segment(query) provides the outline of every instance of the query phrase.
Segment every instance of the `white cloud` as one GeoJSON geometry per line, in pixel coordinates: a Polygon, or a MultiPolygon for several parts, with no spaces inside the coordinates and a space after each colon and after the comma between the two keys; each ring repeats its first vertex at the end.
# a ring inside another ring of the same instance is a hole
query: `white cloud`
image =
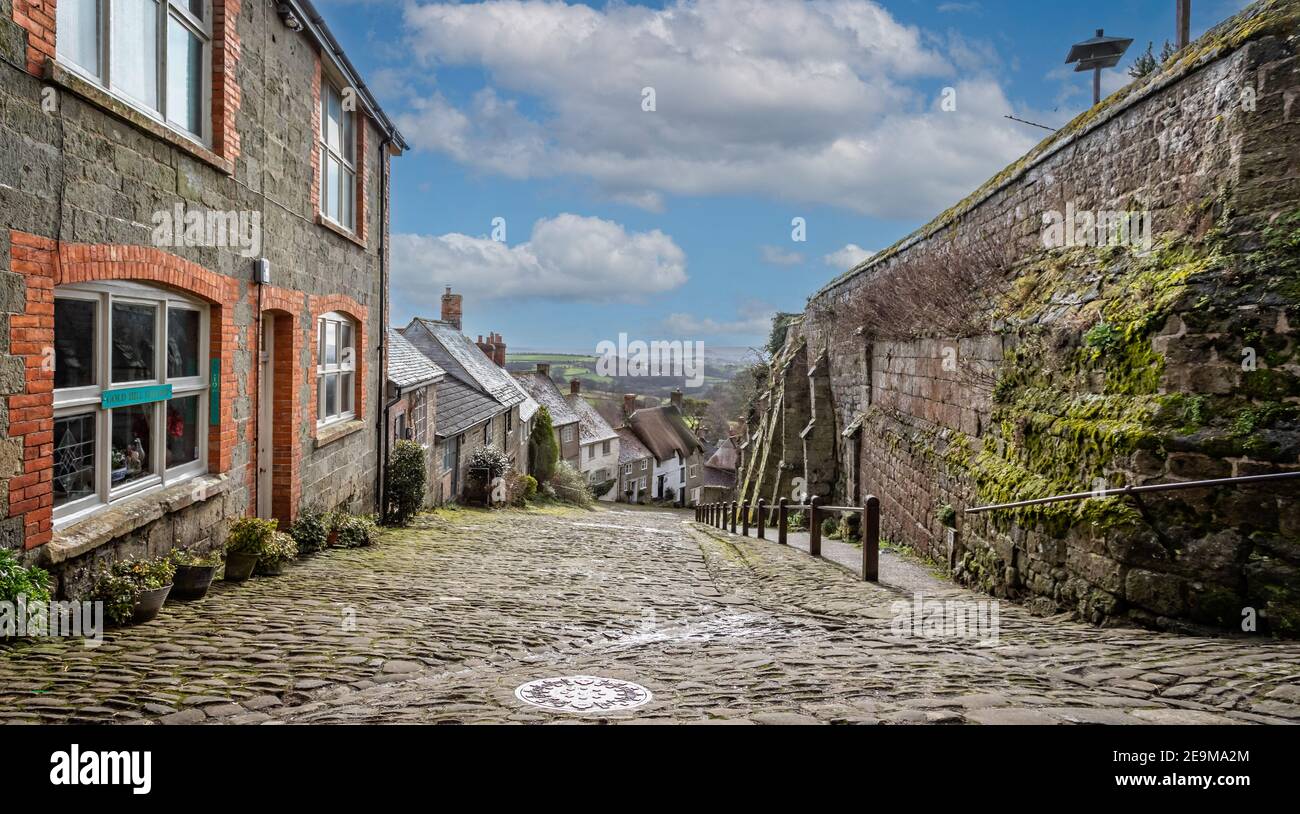
{"type": "Polygon", "coordinates": [[[665,195],[752,195],[840,206],[868,214],[900,218],[924,216],[949,205],[1034,144],[1036,138],[1001,115],[1014,112],[993,73],[988,46],[954,37],[937,37],[898,22],[882,6],[866,0],[674,0],[661,10],[614,2],[601,9],[541,0],[489,0],[479,3],[428,3],[406,7],[409,42],[425,70],[447,65],[482,68],[488,85],[467,101],[455,104],[436,91],[398,117],[399,127],[417,147],[445,152],[466,165],[515,178],[573,176],[591,180],[607,198],[659,210],[665,195]],[[958,89],[958,111],[941,112],[934,94],[911,83],[938,78],[958,89]],[[642,88],[654,87],[656,110],[642,111],[642,88]]]}
{"type": "Polygon", "coordinates": [[[797,252],[770,245],[762,245],[759,250],[763,262],[771,265],[784,266],[791,266],[798,265],[804,262],[803,255],[797,252]]]}
{"type": "Polygon", "coordinates": [[[673,313],[664,319],[663,326],[669,336],[694,340],[699,337],[733,337],[750,338],[767,336],[776,309],[765,303],[757,301],[745,301],[738,307],[735,318],[730,320],[721,320],[711,316],[701,316],[678,312],[673,313]]]}
{"type": "Polygon", "coordinates": [[[839,250],[823,256],[824,262],[829,266],[841,271],[845,271],[855,266],[860,262],[876,252],[865,249],[853,243],[849,243],[839,250]]]}
{"type": "Polygon", "coordinates": [[[680,287],[687,281],[686,255],[669,236],[658,230],[630,233],[614,221],[565,213],[535,222],[529,240],[512,246],[486,237],[452,233],[442,235],[394,234],[392,240],[394,302],[408,314],[438,314],[443,286],[448,285],[475,300],[530,298],[591,302],[633,302],[680,287]]]}

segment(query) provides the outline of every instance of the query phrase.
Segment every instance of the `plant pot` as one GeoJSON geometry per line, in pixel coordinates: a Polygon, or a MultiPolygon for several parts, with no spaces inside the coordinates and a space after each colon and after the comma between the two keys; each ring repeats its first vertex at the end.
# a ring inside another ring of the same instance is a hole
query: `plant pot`
{"type": "Polygon", "coordinates": [[[226,556],[224,576],[225,581],[240,582],[247,580],[252,574],[254,569],[257,565],[259,557],[257,554],[239,553],[230,552],[226,556]]]}
{"type": "Polygon", "coordinates": [[[142,591],[136,600],[130,624],[143,624],[153,620],[157,616],[173,586],[168,585],[159,589],[142,591]]]}
{"type": "Polygon", "coordinates": [[[183,565],[177,567],[174,578],[173,589],[169,596],[170,600],[191,601],[201,599],[206,595],[215,576],[217,566],[195,566],[183,565]]]}
{"type": "Polygon", "coordinates": [[[282,561],[271,563],[259,560],[255,569],[255,573],[260,576],[278,576],[282,574],[284,569],[284,562],[282,561]]]}

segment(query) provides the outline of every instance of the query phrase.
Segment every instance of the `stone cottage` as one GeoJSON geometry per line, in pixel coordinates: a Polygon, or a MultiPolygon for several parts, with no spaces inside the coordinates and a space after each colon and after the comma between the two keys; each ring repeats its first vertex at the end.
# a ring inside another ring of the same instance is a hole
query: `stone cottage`
{"type": "Polygon", "coordinates": [[[570,381],[570,391],[566,398],[567,405],[578,416],[579,470],[593,486],[608,483],[610,487],[596,494],[597,499],[604,501],[614,501],[617,497],[619,454],[619,436],[604,418],[581,394],[581,381],[575,378],[570,381]]]}
{"type": "Polygon", "coordinates": [[[653,457],[654,462],[650,485],[650,495],[653,500],[669,500],[680,506],[691,505],[693,491],[701,486],[703,477],[704,449],[698,438],[686,423],[681,407],[682,393],[678,390],[672,393],[669,405],[643,407],[630,412],[625,419],[625,426],[632,431],[653,457]]]}
{"type": "Polygon", "coordinates": [[[445,371],[421,353],[394,329],[389,328],[387,332],[388,343],[386,408],[388,419],[388,437],[383,460],[388,461],[393,445],[399,440],[410,440],[421,445],[425,452],[426,491],[425,506],[433,506],[439,502],[438,482],[439,464],[435,440],[437,417],[437,387],[446,377],[445,371]]]}
{"type": "Polygon", "coordinates": [[[46,0],[0,3],[0,231],[0,382],[7,409],[0,428],[0,474],[4,479],[0,541],[54,572],[59,593],[77,595],[96,572],[124,556],[160,555],[177,545],[205,549],[222,544],[230,520],[250,513],[290,523],[303,505],[374,512],[379,488],[386,300],[389,161],[407,146],[311,4],[294,0],[224,0],[151,3],[139,26],[101,26],[106,0],[59,4],[46,0]]]}
{"type": "Polygon", "coordinates": [[[421,353],[445,371],[446,377],[437,387],[439,414],[436,429],[438,469],[435,501],[443,502],[463,499],[468,480],[470,458],[476,449],[491,446],[504,451],[517,471],[527,472],[528,440],[538,404],[505,369],[504,342],[496,352],[495,345],[480,339],[477,343],[461,332],[462,297],[448,288],[442,298],[441,320],[415,318],[399,332],[421,353]]]}
{"type": "Polygon", "coordinates": [[[538,363],[535,371],[520,371],[512,374],[523,388],[539,404],[546,407],[550,415],[559,451],[559,459],[568,463],[575,468],[579,469],[579,416],[569,405],[565,397],[551,378],[549,363],[538,363]]]}

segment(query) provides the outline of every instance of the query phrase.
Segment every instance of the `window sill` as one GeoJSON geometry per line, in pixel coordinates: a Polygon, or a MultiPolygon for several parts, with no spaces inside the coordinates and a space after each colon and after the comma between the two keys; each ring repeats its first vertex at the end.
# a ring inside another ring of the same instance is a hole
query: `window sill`
{"type": "Polygon", "coordinates": [[[47,59],[45,70],[46,79],[56,85],[126,121],[134,126],[228,175],[234,175],[234,163],[136,109],[109,92],[97,86],[51,59],[47,59]]]}
{"type": "Polygon", "coordinates": [[[319,428],[313,446],[318,449],[362,429],[365,425],[365,421],[360,419],[342,421],[319,428]]]}
{"type": "Polygon", "coordinates": [[[367,248],[366,243],[359,238],[354,232],[336,223],[332,220],[319,213],[316,218],[317,224],[340,237],[349,241],[362,248],[367,248]]]}
{"type": "Polygon", "coordinates": [[[43,565],[53,565],[82,555],[172,513],[194,504],[206,501],[227,491],[234,482],[227,474],[196,476],[164,488],[114,502],[84,518],[56,530],[50,543],[41,547],[43,565]]]}

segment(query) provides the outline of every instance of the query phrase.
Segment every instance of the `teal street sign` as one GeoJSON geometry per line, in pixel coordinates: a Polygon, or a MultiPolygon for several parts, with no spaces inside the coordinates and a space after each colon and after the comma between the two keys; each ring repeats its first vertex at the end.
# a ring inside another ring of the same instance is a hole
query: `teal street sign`
{"type": "Polygon", "coordinates": [[[218,426],[220,422],[220,359],[210,359],[210,365],[209,418],[210,426],[218,426]]]}
{"type": "Polygon", "coordinates": [[[150,403],[171,399],[173,389],[171,384],[164,384],[115,389],[103,392],[101,396],[101,407],[105,409],[112,409],[150,403]]]}

